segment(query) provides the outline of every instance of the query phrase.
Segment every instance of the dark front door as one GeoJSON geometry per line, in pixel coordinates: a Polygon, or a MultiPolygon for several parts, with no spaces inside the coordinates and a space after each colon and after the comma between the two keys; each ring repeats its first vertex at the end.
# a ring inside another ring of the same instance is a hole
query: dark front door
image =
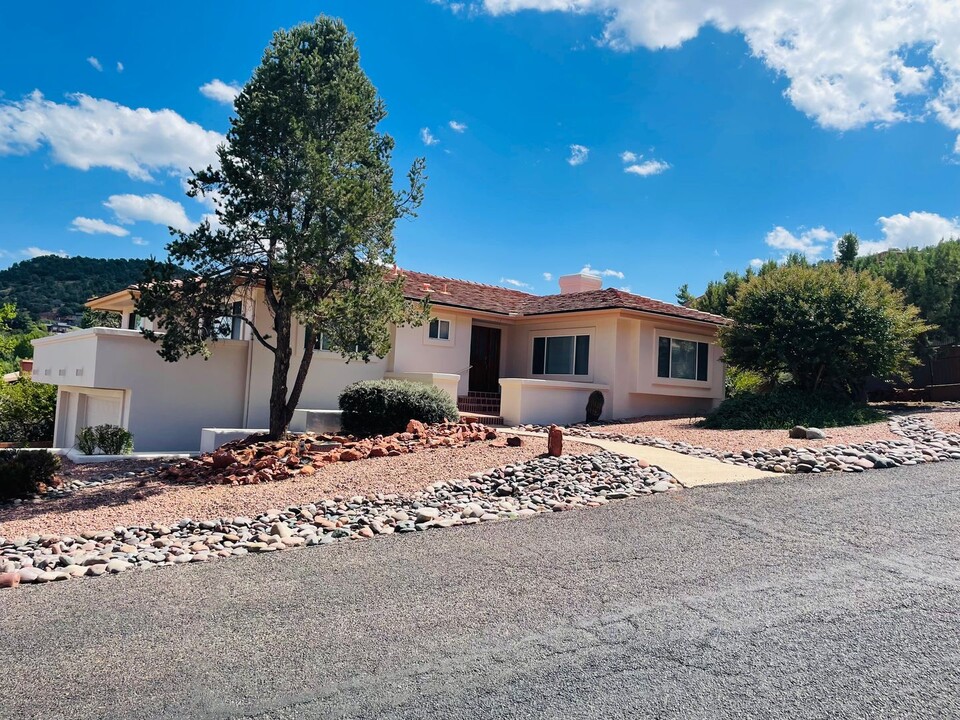
{"type": "Polygon", "coordinates": [[[472,328],[470,359],[469,391],[476,392],[499,393],[499,376],[501,329],[475,325],[472,328]]]}

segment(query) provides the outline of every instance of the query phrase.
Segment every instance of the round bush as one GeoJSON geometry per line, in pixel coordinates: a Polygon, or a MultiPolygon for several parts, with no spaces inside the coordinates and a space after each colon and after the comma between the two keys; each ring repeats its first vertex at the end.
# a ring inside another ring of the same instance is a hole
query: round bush
{"type": "Polygon", "coordinates": [[[796,425],[820,427],[836,427],[877,422],[885,418],[882,413],[866,405],[855,403],[848,399],[830,394],[813,392],[788,387],[765,393],[746,393],[728,398],[714,411],[702,421],[701,426],[713,429],[788,429],[796,425]]]}
{"type": "Polygon", "coordinates": [[[61,467],[60,458],[45,450],[0,450],[0,500],[4,500],[23,497],[39,491],[41,484],[50,484],[54,475],[61,467]]]}
{"type": "Polygon", "coordinates": [[[342,427],[345,432],[356,435],[383,435],[404,431],[410,419],[427,423],[435,423],[447,420],[456,421],[459,417],[457,408],[451,397],[439,387],[399,380],[374,380],[356,382],[344,388],[339,397],[339,406],[342,411],[342,427]]]}

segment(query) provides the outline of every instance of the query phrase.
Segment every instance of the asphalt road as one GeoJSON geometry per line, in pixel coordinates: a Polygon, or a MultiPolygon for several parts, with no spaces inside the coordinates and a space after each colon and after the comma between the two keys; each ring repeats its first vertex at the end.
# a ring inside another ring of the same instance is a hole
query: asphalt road
{"type": "Polygon", "coordinates": [[[362,542],[0,592],[0,717],[7,718],[466,718],[895,718],[960,717],[960,464],[851,475],[779,479],[701,488],[513,522],[381,538],[362,542]]]}

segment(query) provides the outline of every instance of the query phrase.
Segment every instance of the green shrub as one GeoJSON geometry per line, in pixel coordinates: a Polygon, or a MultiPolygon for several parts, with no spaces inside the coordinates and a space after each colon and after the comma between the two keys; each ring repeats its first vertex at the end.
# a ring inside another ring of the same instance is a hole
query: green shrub
{"type": "Polygon", "coordinates": [[[117,425],[104,424],[93,427],[82,428],[77,434],[75,446],[82,454],[93,455],[99,447],[100,452],[107,455],[124,455],[132,453],[134,435],[127,430],[117,425]]]}
{"type": "Polygon", "coordinates": [[[32,382],[28,377],[22,377],[18,382],[7,385],[0,384],[0,442],[9,442],[22,443],[52,440],[53,436],[56,408],[57,386],[32,382]]]}
{"type": "Polygon", "coordinates": [[[0,450],[0,499],[4,500],[22,497],[39,492],[41,483],[50,484],[54,475],[61,467],[60,458],[45,450],[0,450]]]}
{"type": "Polygon", "coordinates": [[[425,423],[434,423],[446,420],[456,421],[459,416],[456,406],[451,397],[439,387],[399,380],[376,380],[356,382],[344,388],[339,397],[339,406],[342,411],[342,425],[345,432],[358,435],[388,434],[403,431],[410,420],[418,420],[425,423]]]}
{"type": "Polygon", "coordinates": [[[798,425],[820,427],[833,427],[866,424],[882,420],[885,415],[872,408],[835,395],[805,391],[795,388],[781,388],[766,394],[744,394],[726,399],[718,408],[701,422],[702,427],[718,429],[785,429],[798,425]]]}
{"type": "Polygon", "coordinates": [[[769,383],[758,373],[731,365],[726,367],[725,382],[725,391],[726,397],[737,397],[746,394],[757,393],[765,390],[769,383]]]}

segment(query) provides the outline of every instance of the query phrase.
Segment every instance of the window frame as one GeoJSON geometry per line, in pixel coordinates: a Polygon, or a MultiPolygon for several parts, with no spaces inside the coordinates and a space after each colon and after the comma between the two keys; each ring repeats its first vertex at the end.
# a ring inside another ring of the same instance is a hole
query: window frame
{"type": "Polygon", "coordinates": [[[713,347],[716,343],[714,338],[665,329],[658,329],[655,333],[652,351],[652,369],[653,383],[661,385],[678,385],[692,387],[710,387],[712,383],[714,370],[710,368],[713,360],[713,347]],[[695,378],[683,378],[660,375],[660,344],[662,339],[670,340],[669,366],[668,373],[672,371],[673,359],[673,341],[691,342],[697,344],[697,356],[695,360],[695,378]],[[706,357],[705,364],[706,379],[698,379],[700,372],[700,358],[701,346],[705,346],[706,357]]]}
{"type": "Polygon", "coordinates": [[[428,321],[423,324],[423,344],[444,347],[451,347],[455,345],[456,320],[454,317],[444,314],[440,314],[431,316],[428,321]],[[438,324],[438,336],[439,332],[440,323],[446,322],[448,325],[448,337],[445,339],[439,337],[435,338],[430,336],[430,327],[435,320],[438,324]]]}
{"type": "Polygon", "coordinates": [[[563,328],[555,330],[531,330],[529,334],[529,354],[526,366],[530,378],[576,382],[593,382],[593,372],[595,341],[595,328],[563,328]],[[546,373],[547,366],[549,338],[572,337],[574,341],[571,350],[571,373],[546,373]],[[582,337],[587,338],[586,373],[576,374],[578,339],[582,337]],[[544,339],[543,373],[534,372],[537,339],[544,339]]]}

